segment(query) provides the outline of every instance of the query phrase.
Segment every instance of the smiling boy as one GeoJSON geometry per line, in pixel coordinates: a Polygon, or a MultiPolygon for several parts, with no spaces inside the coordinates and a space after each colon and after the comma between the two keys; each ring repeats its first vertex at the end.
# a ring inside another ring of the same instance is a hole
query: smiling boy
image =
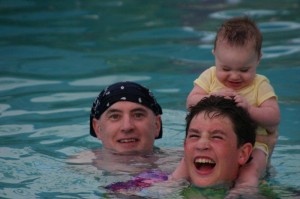
{"type": "Polygon", "coordinates": [[[189,113],[186,118],[186,137],[184,143],[184,158],[172,175],[172,179],[179,179],[186,176],[192,184],[201,187],[220,185],[225,185],[232,186],[233,182],[237,179],[240,167],[248,162],[252,151],[255,140],[256,123],[252,120],[247,112],[242,107],[237,107],[235,101],[231,99],[227,99],[221,96],[211,96],[202,99],[199,103],[191,107],[189,113]]]}

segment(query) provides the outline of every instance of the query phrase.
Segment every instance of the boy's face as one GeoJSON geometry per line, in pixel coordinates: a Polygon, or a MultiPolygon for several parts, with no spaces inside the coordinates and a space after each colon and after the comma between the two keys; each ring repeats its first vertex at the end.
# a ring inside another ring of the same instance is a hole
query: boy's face
{"type": "Polygon", "coordinates": [[[124,153],[128,154],[135,153],[147,153],[152,152],[155,138],[159,135],[160,127],[160,116],[156,116],[153,111],[146,107],[142,105],[136,103],[125,101],[117,102],[107,109],[101,116],[99,120],[94,119],[93,122],[94,128],[97,136],[102,142],[104,148],[119,153],[124,153]]]}
{"type": "Polygon", "coordinates": [[[197,115],[192,119],[188,130],[186,139],[184,144],[185,160],[187,171],[191,181],[194,184],[201,187],[206,186],[211,186],[223,184],[224,185],[232,182],[236,179],[240,165],[243,165],[248,159],[250,154],[251,144],[246,144],[238,148],[237,143],[237,137],[233,129],[233,124],[229,118],[221,116],[210,118],[202,112],[197,115]]]}
{"type": "Polygon", "coordinates": [[[238,90],[250,85],[253,81],[255,77],[256,73],[256,69],[260,61],[261,55],[258,55],[254,48],[254,43],[249,43],[246,45],[241,47],[239,46],[233,46],[229,45],[226,41],[218,41],[216,47],[213,51],[215,57],[216,73],[218,80],[227,87],[234,90],[238,90]]]}

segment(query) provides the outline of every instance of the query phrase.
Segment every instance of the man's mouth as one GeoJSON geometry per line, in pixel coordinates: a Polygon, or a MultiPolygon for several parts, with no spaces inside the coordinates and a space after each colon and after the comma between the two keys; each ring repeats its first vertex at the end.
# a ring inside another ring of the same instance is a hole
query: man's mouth
{"type": "Polygon", "coordinates": [[[211,172],[212,170],[216,165],[215,161],[211,160],[213,159],[205,158],[198,158],[194,160],[194,164],[197,170],[202,173],[205,174],[211,172]]]}
{"type": "Polygon", "coordinates": [[[118,142],[123,143],[131,143],[136,142],[139,140],[135,138],[129,138],[127,139],[122,139],[118,140],[118,142]]]}

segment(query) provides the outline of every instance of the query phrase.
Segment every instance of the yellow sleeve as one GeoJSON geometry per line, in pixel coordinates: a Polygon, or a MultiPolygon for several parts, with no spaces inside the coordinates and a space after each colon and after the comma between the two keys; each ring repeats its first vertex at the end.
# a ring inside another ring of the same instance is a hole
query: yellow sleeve
{"type": "Polygon", "coordinates": [[[205,91],[208,93],[210,93],[210,85],[212,84],[213,78],[213,67],[210,67],[200,74],[200,76],[194,81],[194,85],[196,85],[200,87],[205,91]]]}
{"type": "Polygon", "coordinates": [[[260,76],[260,80],[258,84],[258,95],[257,102],[258,106],[264,102],[266,100],[270,98],[275,97],[277,100],[277,97],[272,86],[271,85],[269,81],[265,76],[259,75],[260,76]]]}

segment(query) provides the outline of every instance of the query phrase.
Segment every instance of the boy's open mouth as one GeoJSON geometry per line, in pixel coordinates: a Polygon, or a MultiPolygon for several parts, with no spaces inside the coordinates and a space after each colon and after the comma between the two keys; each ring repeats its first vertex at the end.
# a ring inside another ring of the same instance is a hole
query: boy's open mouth
{"type": "Polygon", "coordinates": [[[215,166],[216,164],[212,159],[204,158],[197,158],[196,160],[195,158],[194,164],[197,170],[204,173],[210,172],[215,166]]]}

